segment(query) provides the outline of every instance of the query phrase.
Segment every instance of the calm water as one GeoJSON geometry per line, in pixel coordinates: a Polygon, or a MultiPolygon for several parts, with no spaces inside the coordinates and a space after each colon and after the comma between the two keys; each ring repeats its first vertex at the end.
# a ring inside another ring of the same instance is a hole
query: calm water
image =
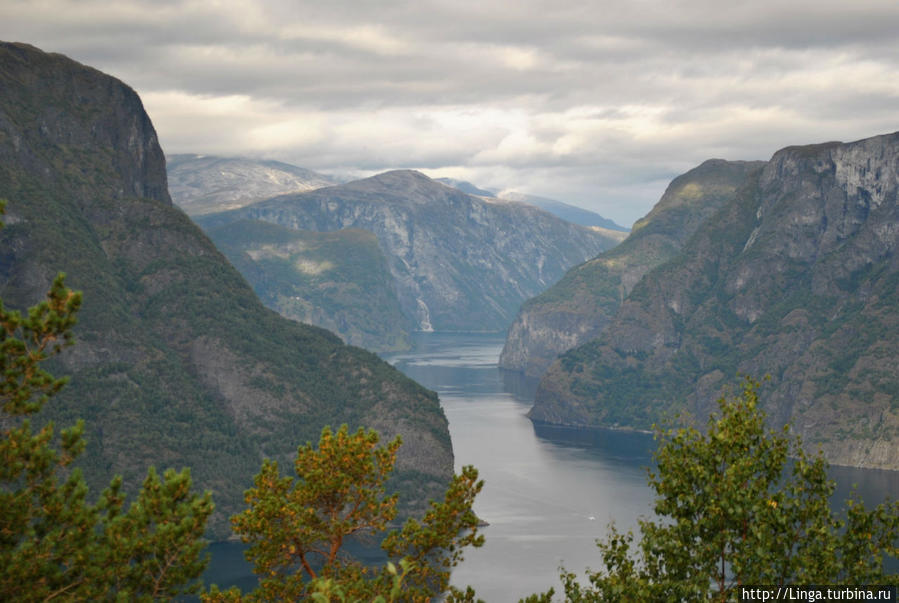
{"type": "Polygon", "coordinates": [[[461,586],[469,584],[487,601],[512,601],[531,593],[545,590],[557,583],[559,565],[581,572],[588,565],[599,566],[595,540],[605,534],[607,524],[613,520],[622,528],[633,527],[639,515],[648,513],[650,498],[643,469],[650,461],[651,438],[637,434],[628,438],[616,433],[619,446],[590,447],[559,443],[538,436],[525,414],[533,403],[533,385],[495,368],[503,340],[497,336],[422,334],[417,340],[417,352],[388,359],[409,376],[439,393],[450,427],[457,466],[475,464],[486,484],[475,504],[477,515],[491,524],[482,531],[487,539],[483,548],[466,553],[466,562],[453,572],[453,583],[461,586]]]}
{"type": "MultiPolygon", "coordinates": [[[[651,462],[652,438],[641,434],[601,433],[566,430],[537,430],[525,416],[533,400],[534,383],[495,368],[504,338],[498,335],[418,334],[415,352],[391,356],[388,360],[413,379],[438,392],[449,423],[458,468],[467,464],[475,464],[486,484],[474,506],[477,514],[491,524],[483,530],[487,542],[483,548],[466,552],[466,561],[453,573],[453,583],[462,586],[470,584],[485,601],[516,601],[522,596],[558,585],[558,566],[580,573],[587,567],[601,566],[594,540],[604,537],[610,520],[623,530],[636,527],[637,519],[650,513],[651,492],[646,485],[645,467],[651,462]]],[[[867,502],[878,502],[888,495],[899,499],[899,473],[832,468],[831,475],[838,481],[838,496],[845,498],[854,482],[867,502]]],[[[237,543],[212,544],[213,562],[206,576],[207,582],[252,588],[253,580],[237,543]]]]}

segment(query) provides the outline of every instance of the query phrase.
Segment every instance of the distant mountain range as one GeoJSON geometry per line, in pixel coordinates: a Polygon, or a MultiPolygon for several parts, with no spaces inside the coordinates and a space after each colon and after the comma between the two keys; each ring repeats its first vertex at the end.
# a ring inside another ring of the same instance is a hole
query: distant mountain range
{"type": "Polygon", "coordinates": [[[627,233],[629,229],[619,225],[613,221],[604,217],[597,213],[556,200],[512,191],[504,191],[497,194],[498,198],[530,204],[570,222],[584,226],[594,226],[627,233]]]}
{"type": "MultiPolygon", "coordinates": [[[[0,236],[0,296],[7,308],[25,308],[41,300],[58,270],[67,273],[67,285],[84,292],[84,305],[74,332],[78,343],[55,360],[51,371],[72,381],[39,417],[39,424],[52,417],[58,426],[70,426],[78,417],[86,419],[87,451],[80,462],[93,488],[107,484],[112,474],[122,474],[127,490],[138,488],[148,466],[190,468],[198,490],[212,489],[217,510],[209,526],[216,538],[229,534],[228,516],[244,507],[243,495],[265,456],[290,466],[298,444],[317,440],[324,425],[376,428],[384,438],[403,435],[396,483],[408,503],[421,507],[444,491],[454,465],[446,419],[435,396],[368,351],[345,345],[328,331],[288,320],[265,308],[245,281],[195,224],[173,205],[166,187],[165,161],[153,127],[135,91],[111,77],[69,59],[22,44],[0,43],[0,191],[9,201],[0,236]]],[[[332,245],[326,237],[299,239],[298,245],[332,245]]]]}
{"type": "Polygon", "coordinates": [[[538,293],[562,276],[568,268],[618,243],[625,233],[574,225],[526,204],[472,196],[435,181],[416,171],[398,170],[358,181],[297,194],[284,195],[228,212],[195,216],[198,223],[209,232],[231,223],[248,220],[266,222],[297,230],[331,232],[349,228],[365,230],[375,235],[383,253],[404,315],[414,329],[445,331],[498,331],[507,328],[523,300],[538,293]]]}
{"type": "Polygon", "coordinates": [[[634,283],[619,287],[620,306],[603,315],[594,337],[563,354],[541,379],[531,419],[546,423],[643,429],[680,411],[689,411],[702,425],[717,399],[738,374],[770,377],[760,392],[764,408],[775,426],[789,421],[811,451],[820,448],[833,464],[899,470],[899,231],[899,132],[850,143],[832,143],[784,148],[763,165],[706,164],[675,181],[655,210],[636,226],[628,242],[592,263],[573,270],[561,285],[524,308],[551,327],[583,299],[614,299],[615,284],[626,279],[629,267],[653,251],[647,232],[659,232],[664,258],[634,283]],[[686,209],[693,227],[667,222],[677,204],[686,209]],[[680,245],[670,245],[671,233],[680,230],[685,234],[680,245]],[[717,192],[709,188],[709,176],[720,182],[717,192]],[[747,174],[734,190],[739,170],[747,174]]]}
{"type": "Polygon", "coordinates": [[[167,156],[167,169],[169,190],[175,203],[189,215],[197,215],[234,209],[281,194],[307,191],[340,183],[335,178],[282,162],[235,157],[224,157],[190,154],[175,154],[167,156]]]}
{"type": "Polygon", "coordinates": [[[470,194],[485,197],[496,198],[524,203],[535,206],[564,220],[583,226],[595,226],[615,231],[628,232],[627,228],[621,226],[597,213],[553,199],[511,191],[493,191],[480,188],[469,182],[451,178],[437,178],[436,180],[470,194]]]}

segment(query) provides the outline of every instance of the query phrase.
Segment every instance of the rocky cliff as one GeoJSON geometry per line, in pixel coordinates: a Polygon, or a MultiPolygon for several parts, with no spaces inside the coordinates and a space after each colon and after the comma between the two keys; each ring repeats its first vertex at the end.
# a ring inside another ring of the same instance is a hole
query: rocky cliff
{"type": "Polygon", "coordinates": [[[622,237],[621,233],[573,225],[525,204],[474,197],[437,182],[417,172],[405,170],[385,173],[371,178],[299,194],[281,196],[234,211],[196,217],[199,224],[208,230],[241,219],[260,220],[300,230],[327,232],[353,227],[375,233],[387,259],[403,311],[420,330],[465,331],[498,331],[506,328],[523,300],[538,293],[561,277],[568,268],[614,245],[622,237]]]}
{"type": "Polygon", "coordinates": [[[560,281],[544,292],[524,303],[510,329],[499,362],[501,367],[522,372],[530,376],[540,376],[561,353],[597,337],[611,321],[622,302],[645,273],[675,256],[701,223],[732,197],[736,189],[750,171],[761,167],[764,162],[730,162],[722,160],[710,160],[674,180],[651,212],[635,224],[631,234],[623,243],[568,271],[560,281]]]}
{"type": "Polygon", "coordinates": [[[435,394],[422,388],[367,351],[344,345],[328,331],[292,322],[263,307],[250,288],[202,232],[171,202],[166,185],[165,161],[154,130],[136,94],[120,81],[59,55],[46,54],[28,45],[0,43],[0,191],[9,201],[0,240],[0,296],[8,307],[24,308],[41,299],[58,270],[68,273],[67,284],[84,292],[84,304],[75,333],[78,343],[65,351],[52,371],[72,376],[70,383],[47,411],[62,426],[86,419],[88,446],[82,465],[93,488],[119,472],[130,489],[139,485],[148,465],[191,467],[198,488],[213,490],[217,510],[211,526],[216,537],[228,533],[227,516],[243,506],[242,495],[265,457],[291,459],[298,444],[317,439],[323,425],[371,426],[387,437],[400,433],[405,441],[398,463],[404,496],[421,504],[443,488],[454,466],[447,424],[435,394]]]}
{"type": "Polygon", "coordinates": [[[737,373],[772,376],[762,391],[765,408],[774,423],[789,421],[811,449],[821,448],[832,463],[899,470],[899,262],[895,253],[899,234],[899,132],[847,144],[837,143],[788,148],[776,153],[763,170],[749,177],[733,198],[703,224],[675,258],[650,272],[635,286],[605,331],[596,339],[563,355],[542,379],[531,416],[536,421],[645,428],[673,411],[687,409],[700,418],[706,415],[724,386],[733,382],[737,373]]]}

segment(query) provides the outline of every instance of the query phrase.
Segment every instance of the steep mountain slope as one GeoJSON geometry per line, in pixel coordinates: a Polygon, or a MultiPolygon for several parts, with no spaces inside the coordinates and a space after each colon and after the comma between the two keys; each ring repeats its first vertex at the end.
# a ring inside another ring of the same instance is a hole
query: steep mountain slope
{"type": "Polygon", "coordinates": [[[674,257],[701,222],[732,197],[737,187],[751,170],[760,168],[764,162],[730,162],[722,160],[709,160],[674,180],[651,212],[635,224],[629,237],[618,246],[568,271],[560,281],[538,296],[525,302],[511,327],[499,362],[501,367],[524,372],[531,376],[540,376],[561,353],[597,337],[613,318],[619,306],[637,282],[651,269],[674,257]]]}
{"type": "Polygon", "coordinates": [[[521,302],[560,278],[566,269],[614,245],[619,233],[576,226],[524,204],[482,199],[443,185],[415,171],[395,171],[346,184],[295,195],[284,195],[234,211],[196,217],[199,224],[207,230],[242,219],[261,220],[300,230],[331,231],[354,227],[375,233],[387,258],[405,316],[413,317],[415,326],[421,330],[494,331],[504,329],[511,321],[521,302]]]}
{"type": "Polygon", "coordinates": [[[211,230],[208,234],[217,246],[248,281],[264,304],[287,318],[316,325],[337,333],[348,343],[378,352],[405,350],[410,346],[409,325],[402,313],[384,255],[372,233],[354,228],[325,233],[299,231],[261,221],[239,221],[211,230]]]}
{"type": "Polygon", "coordinates": [[[538,421],[645,428],[669,411],[686,408],[702,418],[722,389],[738,373],[772,376],[762,396],[773,423],[789,421],[811,449],[821,447],[832,463],[899,470],[899,262],[895,253],[899,236],[899,132],[847,144],[835,143],[783,149],[726,204],[702,225],[676,258],[647,274],[632,291],[605,332],[596,339],[563,355],[542,379],[531,417],[538,421]]]}
{"type": "Polygon", "coordinates": [[[250,159],[184,154],[176,154],[167,157],[167,170],[170,193],[175,203],[189,215],[194,215],[235,209],[279,194],[308,191],[339,183],[329,176],[281,162],[250,159]]]}
{"type": "Polygon", "coordinates": [[[67,272],[67,284],[84,292],[84,306],[75,332],[78,344],[61,355],[53,372],[72,375],[71,381],[52,406],[51,416],[64,426],[83,416],[89,441],[83,469],[94,488],[119,472],[133,489],[150,466],[191,466],[198,487],[213,490],[217,511],[211,528],[217,537],[228,534],[227,516],[243,506],[242,496],[264,456],[286,460],[294,455],[297,444],[316,439],[324,424],[375,427],[386,437],[401,433],[406,443],[400,451],[400,484],[420,503],[443,487],[454,466],[446,421],[435,396],[368,352],[344,345],[328,331],[292,322],[263,307],[248,285],[185,214],[173,206],[166,188],[165,161],[154,130],[136,94],[121,82],[60,55],[46,54],[28,45],[0,43],[0,192],[9,199],[6,227],[0,231],[0,294],[7,306],[23,308],[42,298],[57,270],[67,272]]]}

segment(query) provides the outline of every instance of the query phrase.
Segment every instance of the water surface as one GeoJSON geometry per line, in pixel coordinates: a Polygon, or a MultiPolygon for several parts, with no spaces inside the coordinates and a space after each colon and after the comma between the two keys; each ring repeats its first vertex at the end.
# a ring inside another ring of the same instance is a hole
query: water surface
{"type": "MultiPolygon", "coordinates": [[[[635,527],[638,516],[649,514],[650,495],[644,468],[650,461],[651,436],[609,432],[590,436],[592,445],[579,445],[539,437],[525,414],[533,402],[534,383],[496,368],[503,337],[492,335],[420,334],[416,339],[416,352],[387,358],[411,378],[438,392],[449,423],[457,467],[473,463],[486,483],[475,504],[475,512],[490,524],[484,529],[485,547],[467,552],[465,561],[453,574],[454,585],[472,585],[480,597],[488,601],[511,601],[558,584],[558,566],[581,572],[588,566],[600,566],[595,540],[604,536],[610,520],[623,529],[635,527]]],[[[557,439],[577,440],[577,432],[553,432],[557,439]]]]}
{"type": "MultiPolygon", "coordinates": [[[[466,552],[466,560],[453,574],[452,582],[458,586],[473,585],[479,597],[489,602],[517,601],[521,597],[558,585],[559,565],[582,576],[585,567],[601,567],[595,540],[604,537],[612,520],[623,531],[636,528],[638,517],[650,515],[652,493],[646,484],[646,468],[651,462],[652,438],[646,434],[536,427],[524,416],[533,402],[534,382],[496,368],[504,337],[493,335],[418,333],[414,352],[388,356],[387,360],[413,379],[438,392],[449,423],[457,469],[467,464],[475,464],[486,484],[475,504],[476,513],[491,525],[482,530],[487,542],[483,548],[466,552]]],[[[833,467],[829,473],[837,482],[836,500],[843,501],[855,483],[866,503],[876,504],[888,496],[899,499],[899,472],[873,471],[833,467]]],[[[238,584],[245,590],[252,589],[256,582],[237,542],[212,544],[213,561],[205,580],[223,585],[238,584]]]]}

